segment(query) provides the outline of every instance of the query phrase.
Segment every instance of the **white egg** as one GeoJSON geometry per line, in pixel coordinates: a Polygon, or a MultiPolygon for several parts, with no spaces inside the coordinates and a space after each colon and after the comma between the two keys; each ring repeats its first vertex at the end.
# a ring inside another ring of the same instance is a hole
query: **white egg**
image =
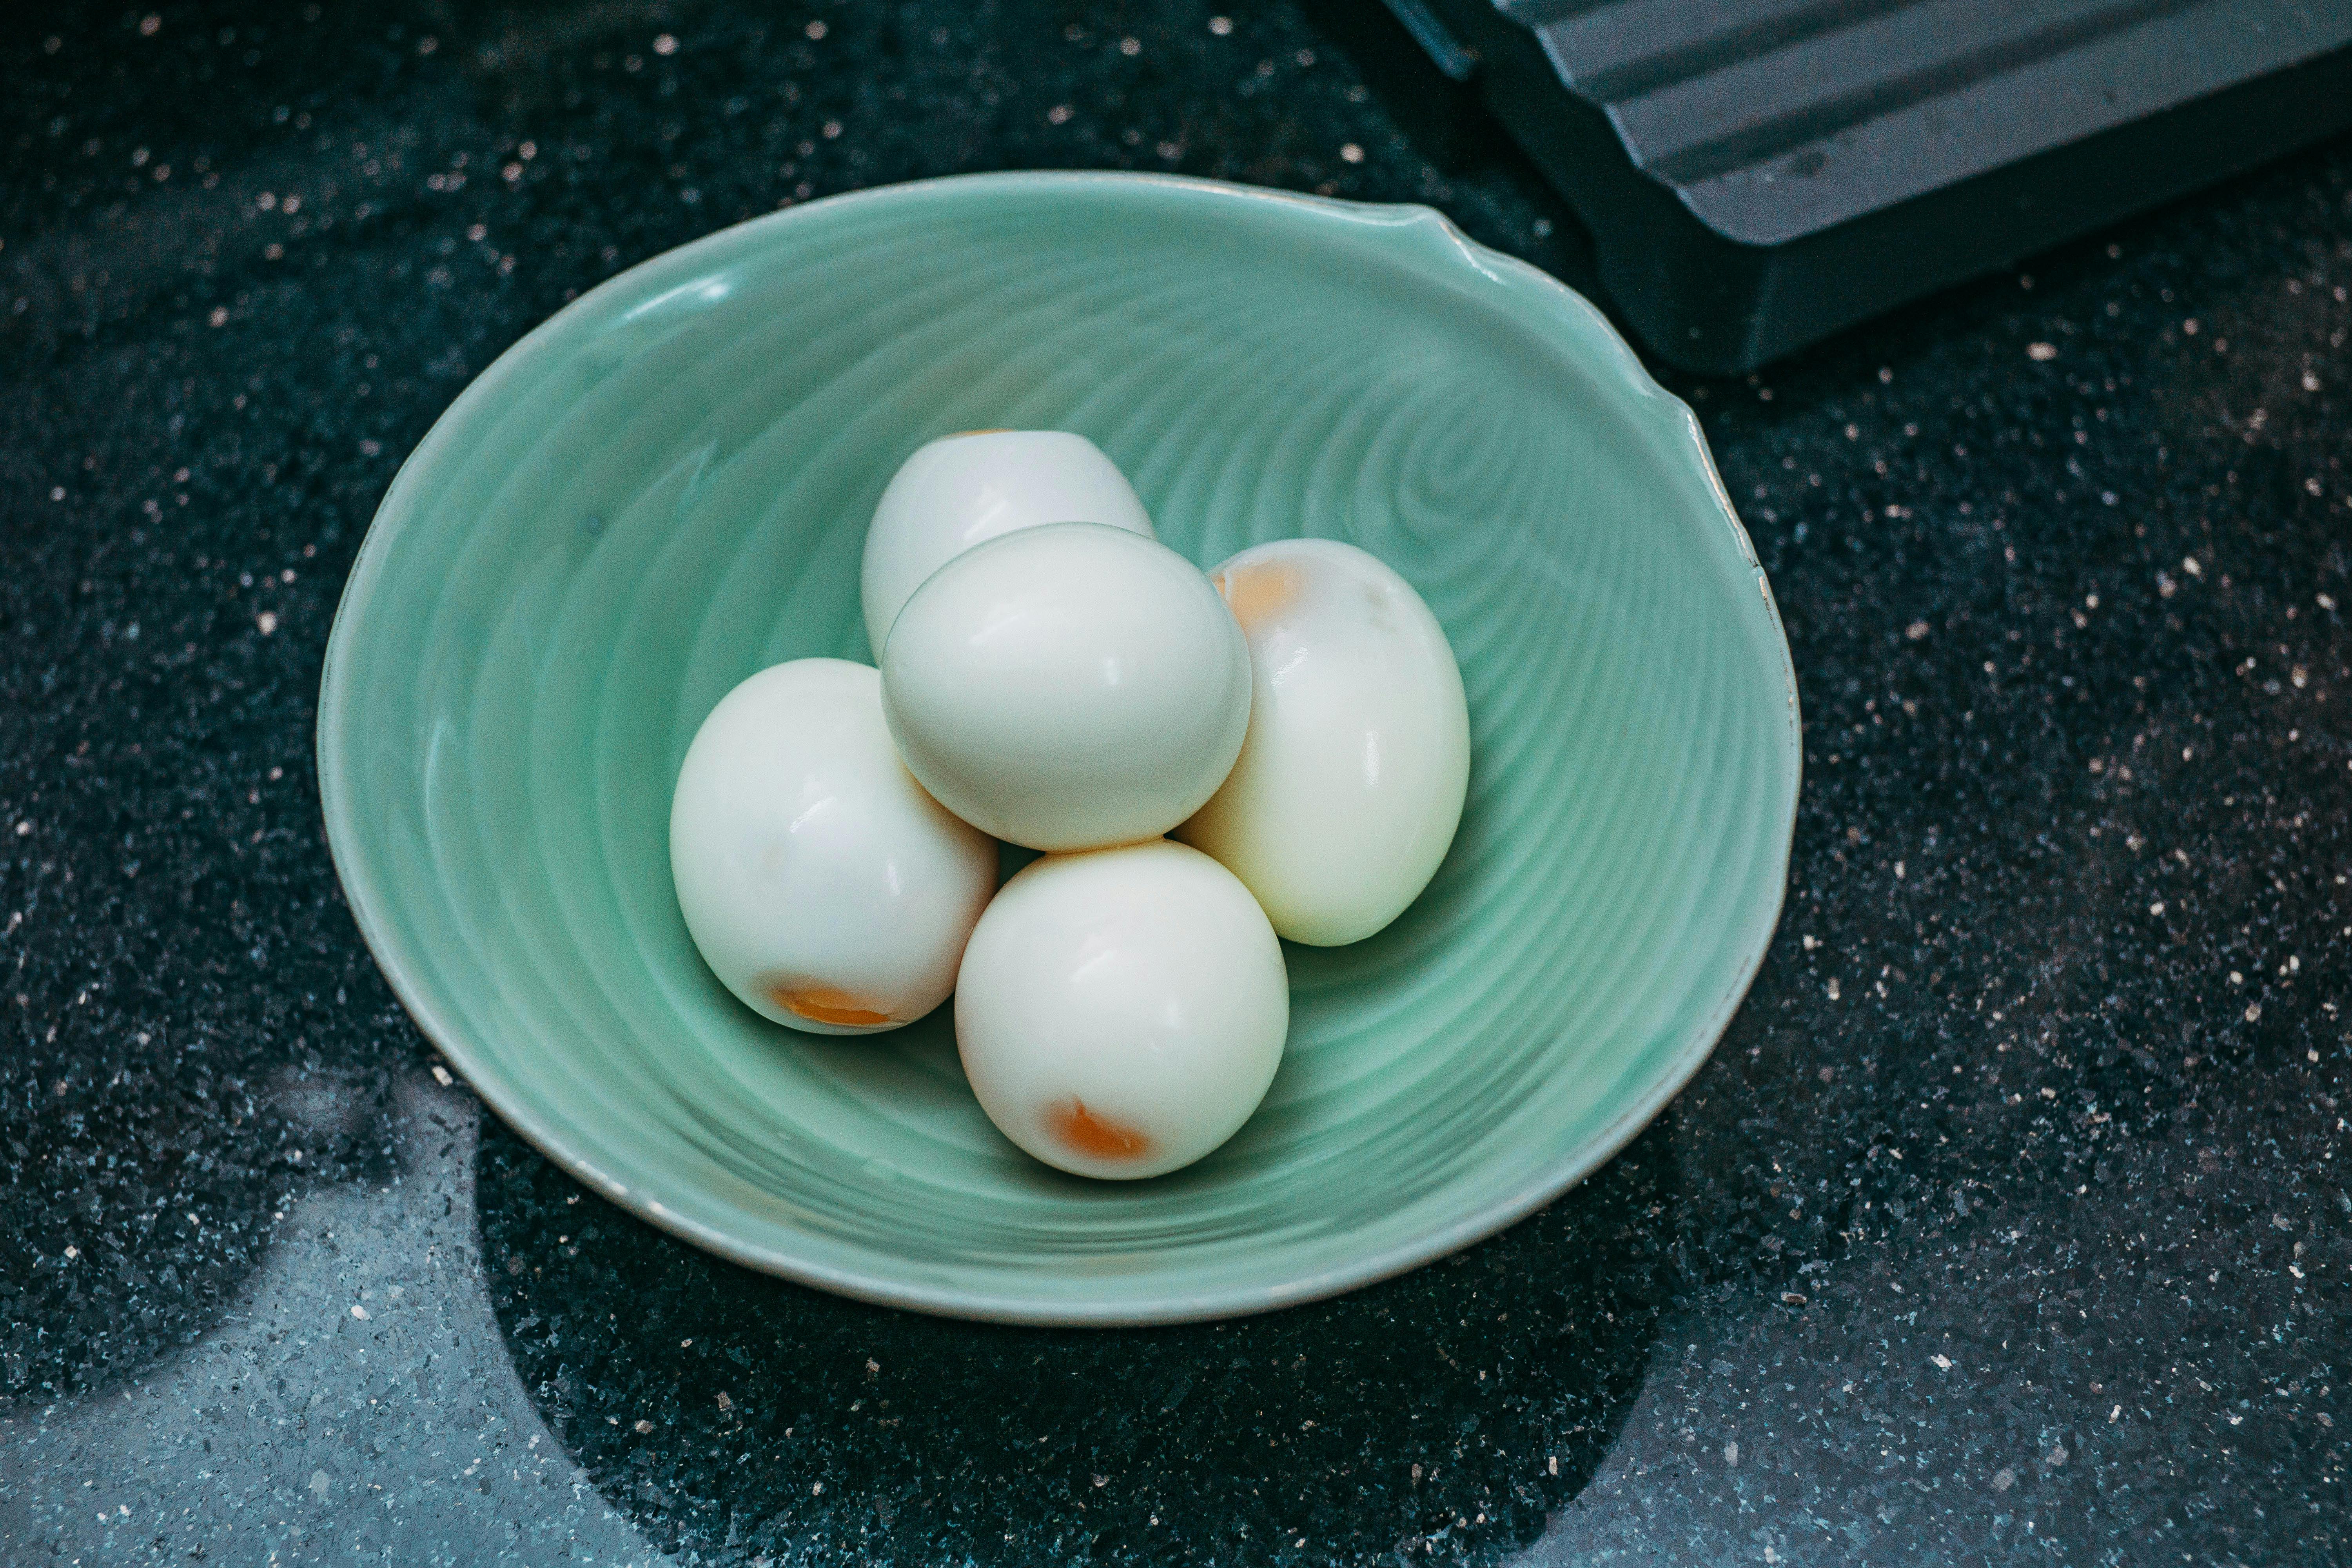
{"type": "Polygon", "coordinates": [[[1014,1142],[1044,1162],[1082,1175],[1132,1179],[1171,1172],[1213,1151],[1243,1125],[1263,1099],[1282,1056],[1290,1006],[1281,944],[1247,889],[1212,859],[1180,844],[1154,842],[1042,859],[1011,878],[985,911],[963,955],[954,1014],[964,1070],[990,1119],[1014,1142]]]}
{"type": "Polygon", "coordinates": [[[1055,522],[1090,521],[1155,538],[1150,520],[1120,470],[1087,437],[1066,431],[985,430],[949,437],[926,444],[906,461],[886,488],[866,536],[861,578],[863,607],[871,647],[878,658],[897,616],[916,589],[938,569],[972,545],[1018,530],[1055,522]]]}
{"type": "Polygon", "coordinates": [[[1213,799],[1174,835],[1215,858],[1250,888],[1282,937],[1311,945],[1340,945],[1368,937],[1391,922],[1426,887],[1453,841],[1464,806],[1469,767],[1469,725],[1462,677],[1441,626],[1411,585],[1371,554],[1336,541],[1301,539],[1271,542],[1234,555],[1212,574],[1247,636],[1255,682],[1247,738],[1235,767],[1213,799]]]}
{"type": "Polygon", "coordinates": [[[1108,526],[1072,522],[1026,530],[977,545],[940,569],[909,598],[889,639],[882,665],[883,709],[909,771],[941,803],[985,833],[1044,851],[1070,851],[1140,841],[1167,833],[1208,801],[1231,768],[1247,728],[1251,685],[1248,652],[1238,625],[1203,574],[1161,544],[1108,526]]]}
{"type": "Polygon", "coordinates": [[[813,1033],[853,1035],[896,1028],[926,1015],[950,994],[967,939],[996,885],[997,846],[927,795],[900,763],[881,714],[878,674],[868,666],[812,658],[765,668],[734,688],[706,718],[688,751],[674,795],[669,827],[671,864],[678,902],[694,942],[714,973],[740,999],[769,1019],[813,1033]]]}

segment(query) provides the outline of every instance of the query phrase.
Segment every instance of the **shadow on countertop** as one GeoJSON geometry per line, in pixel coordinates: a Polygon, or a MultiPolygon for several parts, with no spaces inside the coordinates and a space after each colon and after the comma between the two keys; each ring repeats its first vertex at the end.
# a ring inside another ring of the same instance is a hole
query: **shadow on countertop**
{"type": "Polygon", "coordinates": [[[856,1303],[758,1274],[703,1253],[604,1204],[503,1128],[486,1122],[477,1175],[484,1256],[499,1323],[541,1415],[599,1484],[665,1546],[726,1543],[749,1558],[975,1563],[1366,1561],[1495,1556],[1536,1539],[1550,1512],[1591,1478],[1642,1381],[1670,1279],[1675,1163],[1670,1139],[1654,1130],[1587,1184],[1499,1237],[1423,1269],[1333,1300],[1222,1323],[1129,1331],[1018,1329],[928,1317],[856,1303]]]}

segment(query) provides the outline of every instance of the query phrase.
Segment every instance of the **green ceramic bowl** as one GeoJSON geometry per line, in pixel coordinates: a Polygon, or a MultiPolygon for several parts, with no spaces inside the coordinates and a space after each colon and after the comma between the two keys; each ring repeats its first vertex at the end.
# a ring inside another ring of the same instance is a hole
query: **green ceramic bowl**
{"type": "Polygon", "coordinates": [[[1438,216],[1172,178],[1032,173],[954,178],[824,200],[718,233],[606,282],[528,336],[465,391],[398,474],[366,539],[331,637],[320,702],[320,765],[329,842],[363,935],[417,1023],[499,1114],[589,1186],[665,1229],[753,1268],[883,1303],[999,1321],[1109,1325],[1202,1319],[1295,1304],[1406,1270],[1498,1230],[1584,1177],[1655,1115],[1706,1058],[1759,967],[1781,904],[1800,770],[1797,694],[1770,593],[1686,408],[1658,387],[1590,304],[1537,270],[1471,243],[1438,216]],[[811,654],[867,659],[857,590],[862,537],[881,489],[906,455],[938,435],[991,425],[1082,431],[1122,465],[1171,545],[1206,564],[1262,540],[1301,533],[1353,540],[1412,580],[1446,627],[1469,690],[1475,763],[1460,836],[1430,889],[1392,928],[1355,947],[1287,950],[1296,1004],[1287,1056],[1263,1109],[1229,1145],[1189,1170],[1145,1184],[1087,1184],[1031,1162],[987,1123],[960,1075],[948,1009],[890,1037],[827,1041],[776,1028],[735,1003],[701,965],[672,898],[666,815],[685,747],[720,695],[759,668],[811,654]]]}

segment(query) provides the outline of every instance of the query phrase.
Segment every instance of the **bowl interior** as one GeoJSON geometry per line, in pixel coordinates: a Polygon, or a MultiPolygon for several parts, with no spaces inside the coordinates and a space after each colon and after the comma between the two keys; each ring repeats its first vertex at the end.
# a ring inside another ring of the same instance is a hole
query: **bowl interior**
{"type": "Polygon", "coordinates": [[[1653,385],[1591,309],[1542,276],[1469,244],[1433,215],[1136,176],[1012,175],[940,181],[822,203],[727,231],[617,278],[535,331],[467,390],[401,472],[367,541],[334,631],[321,709],[320,766],[332,847],[368,941],[420,1023],[499,1112],[599,1189],[664,1226],[757,1267],[904,1306],[1038,1321],[1162,1321],[1285,1304],[1397,1271],[1507,1224],[1608,1157],[1696,1070],[1759,963],[1781,899],[1798,767],[1793,683],[1771,602],[1683,407],[1653,385]],[[989,425],[1082,431],[1124,468],[1169,543],[1205,565],[1265,539],[1305,533],[1354,541],[1412,580],[1447,629],[1469,689],[1475,765],[1459,839],[1427,894],[1387,932],[1345,950],[1286,949],[1297,1005],[1286,1062],[1262,1110],[1226,1148],[1186,1172],[1144,1184],[1091,1184],[1035,1164],[992,1131],[961,1079],[947,1009],[892,1037],[832,1042],[777,1029],[736,1004],[701,966],[674,902],[666,858],[666,811],[685,746],[719,697],[756,668],[809,654],[868,658],[857,603],[861,538],[881,489],[906,455],[934,436],[989,425]]]}

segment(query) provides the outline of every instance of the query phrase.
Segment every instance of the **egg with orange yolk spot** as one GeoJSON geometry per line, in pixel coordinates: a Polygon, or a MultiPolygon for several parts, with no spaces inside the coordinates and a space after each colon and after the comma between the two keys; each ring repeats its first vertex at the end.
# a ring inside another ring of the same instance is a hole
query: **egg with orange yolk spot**
{"type": "Polygon", "coordinates": [[[772,1021],[814,1034],[863,1034],[898,1028],[928,1014],[950,994],[966,941],[996,884],[997,846],[925,794],[900,762],[881,713],[878,673],[867,666],[815,658],[776,666],[748,678],[712,708],[686,752],[673,796],[668,835],[673,881],[688,931],[712,973],[743,1004],[772,1021]]]}
{"type": "Polygon", "coordinates": [[[884,1026],[904,1022],[866,1005],[851,994],[828,986],[795,986],[786,982],[769,986],[768,997],[801,1020],[849,1027],[884,1026]]]}
{"type": "Polygon", "coordinates": [[[988,907],[965,950],[955,998],[956,1036],[965,1072],[987,1116],[1013,1142],[1045,1163],[1080,1175],[1127,1180],[1170,1173],[1213,1152],[1241,1128],[1264,1099],[1282,1057],[1290,1009],[1281,944],[1247,889],[1212,859],[1180,844],[1159,841],[1040,858],[1012,878],[988,907]]]}
{"type": "Polygon", "coordinates": [[[1024,529],[1055,522],[1090,521],[1154,539],[1150,517],[1117,466],[1087,437],[1071,432],[977,428],[932,440],[911,454],[885,488],[867,531],[861,568],[861,599],[871,648],[878,662],[898,614],[916,589],[941,566],[974,545],[1024,529]]]}
{"type": "Polygon", "coordinates": [[[1247,733],[1236,763],[1213,796],[1173,835],[1216,858],[1251,889],[1282,937],[1310,945],[1340,945],[1367,938],[1392,922],[1427,887],[1455,836],[1466,797],[1471,733],[1464,684],[1444,632],[1418,593],[1396,573],[1366,551],[1333,540],[1297,539],[1259,545],[1231,558],[1211,574],[1248,640],[1253,686],[1247,733]]]}
{"type": "Polygon", "coordinates": [[[1211,574],[1213,584],[1245,632],[1266,625],[1297,601],[1303,575],[1297,564],[1277,557],[1228,565],[1211,574]]]}

